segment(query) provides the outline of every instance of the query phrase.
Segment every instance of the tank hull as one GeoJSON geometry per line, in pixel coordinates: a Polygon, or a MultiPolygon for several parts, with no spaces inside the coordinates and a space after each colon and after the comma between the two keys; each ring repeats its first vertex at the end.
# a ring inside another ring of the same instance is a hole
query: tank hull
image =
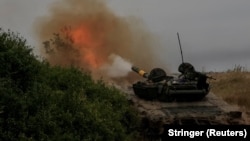
{"type": "Polygon", "coordinates": [[[173,79],[156,83],[152,83],[147,81],[137,81],[139,82],[133,84],[132,86],[134,94],[141,98],[141,99],[150,100],[157,100],[165,102],[180,101],[199,101],[203,99],[208,93],[209,91],[206,89],[197,87],[197,83],[196,81],[182,82],[178,82],[173,79]]]}

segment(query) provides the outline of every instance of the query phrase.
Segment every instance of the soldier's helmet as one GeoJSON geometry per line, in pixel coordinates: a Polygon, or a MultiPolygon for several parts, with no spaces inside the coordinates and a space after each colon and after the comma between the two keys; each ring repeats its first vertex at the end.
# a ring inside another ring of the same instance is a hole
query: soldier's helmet
{"type": "Polygon", "coordinates": [[[185,62],[181,64],[180,64],[178,68],[178,71],[182,73],[193,72],[195,71],[195,69],[192,64],[188,63],[189,62],[185,62]]]}

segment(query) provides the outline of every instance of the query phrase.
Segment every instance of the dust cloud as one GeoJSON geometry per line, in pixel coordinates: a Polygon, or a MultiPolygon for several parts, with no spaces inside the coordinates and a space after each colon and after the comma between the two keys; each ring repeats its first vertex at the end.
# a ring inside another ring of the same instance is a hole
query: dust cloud
{"type": "Polygon", "coordinates": [[[133,81],[133,78],[138,75],[131,71],[131,66],[136,65],[148,71],[152,69],[156,60],[152,53],[152,49],[154,49],[154,39],[144,26],[142,22],[137,18],[125,17],[119,17],[107,6],[104,0],[61,0],[53,3],[50,8],[49,15],[37,19],[35,23],[35,30],[38,36],[39,41],[43,43],[40,50],[43,55],[52,65],[71,66],[76,66],[84,69],[90,71],[95,79],[103,78],[109,81],[114,81],[118,82],[127,81],[133,81]]]}

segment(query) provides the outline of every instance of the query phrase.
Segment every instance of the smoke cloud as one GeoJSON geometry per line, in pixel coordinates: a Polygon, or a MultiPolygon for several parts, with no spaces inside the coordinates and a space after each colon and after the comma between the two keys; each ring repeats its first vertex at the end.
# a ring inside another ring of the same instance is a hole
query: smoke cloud
{"type": "Polygon", "coordinates": [[[102,69],[107,72],[107,75],[113,78],[116,77],[124,77],[128,75],[128,74],[131,70],[131,68],[132,64],[126,60],[122,58],[121,57],[114,54],[110,54],[112,55],[108,58],[113,62],[111,64],[107,64],[102,67],[101,69],[102,69]]]}
{"type": "Polygon", "coordinates": [[[84,69],[90,71],[94,78],[99,78],[101,77],[108,80],[129,81],[134,77],[130,72],[132,64],[137,65],[146,70],[151,70],[155,61],[151,50],[154,43],[153,38],[143,25],[139,19],[128,17],[119,17],[106,5],[104,0],[61,0],[52,4],[50,10],[50,14],[36,20],[35,29],[40,41],[45,44],[41,48],[41,52],[52,65],[71,66],[73,65],[84,69]]]}

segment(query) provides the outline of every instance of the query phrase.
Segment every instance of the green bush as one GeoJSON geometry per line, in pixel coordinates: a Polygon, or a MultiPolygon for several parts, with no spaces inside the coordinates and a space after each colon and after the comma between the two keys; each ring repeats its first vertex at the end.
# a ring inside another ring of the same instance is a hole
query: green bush
{"type": "Polygon", "coordinates": [[[64,68],[57,66],[52,67],[48,63],[39,61],[32,53],[32,49],[26,45],[26,41],[11,31],[5,32],[0,28],[0,98],[0,140],[8,140],[13,141],[26,140],[46,140],[59,141],[68,140],[72,141],[93,140],[133,140],[138,126],[138,119],[137,114],[129,105],[125,97],[120,91],[113,87],[108,86],[101,80],[97,82],[93,81],[89,73],[80,70],[76,68],[64,68]]]}

